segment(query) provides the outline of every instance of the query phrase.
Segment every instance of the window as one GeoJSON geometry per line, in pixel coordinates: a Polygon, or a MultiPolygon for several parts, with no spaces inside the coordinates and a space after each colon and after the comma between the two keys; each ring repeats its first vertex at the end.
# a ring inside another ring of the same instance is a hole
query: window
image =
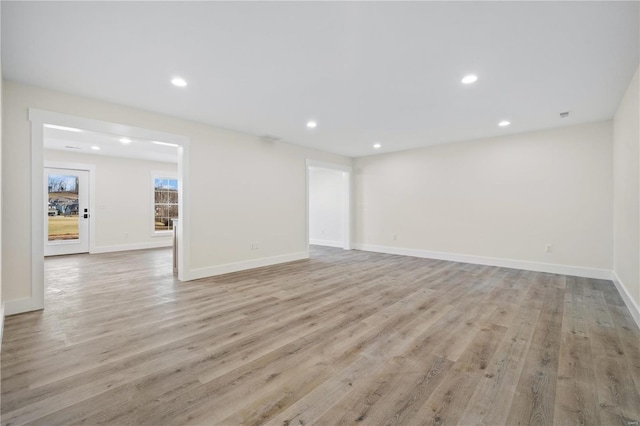
{"type": "Polygon", "coordinates": [[[173,226],[172,219],[178,219],[178,180],[174,177],[167,177],[153,176],[154,207],[154,233],[173,231],[173,226]]]}

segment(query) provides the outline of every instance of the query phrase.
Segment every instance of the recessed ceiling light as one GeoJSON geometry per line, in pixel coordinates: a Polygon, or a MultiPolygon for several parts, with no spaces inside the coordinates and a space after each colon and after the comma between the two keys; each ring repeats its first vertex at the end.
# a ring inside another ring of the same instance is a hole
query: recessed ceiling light
{"type": "Polygon", "coordinates": [[[463,78],[461,81],[463,84],[470,84],[476,82],[478,78],[476,75],[471,74],[464,77],[463,78]]]}
{"type": "Polygon", "coordinates": [[[503,127],[509,126],[511,123],[509,121],[505,120],[498,122],[498,126],[503,127]]]}
{"type": "Polygon", "coordinates": [[[381,144],[379,143],[375,143],[373,146],[373,148],[377,149],[381,148],[381,144]]]}
{"type": "Polygon", "coordinates": [[[98,146],[92,146],[91,149],[94,150],[100,150],[100,147],[98,146]]]}
{"type": "Polygon", "coordinates": [[[183,87],[187,86],[187,81],[180,77],[174,77],[171,81],[172,84],[178,87],[183,87]]]}
{"type": "Polygon", "coordinates": [[[131,143],[131,139],[127,138],[121,138],[120,141],[122,144],[127,144],[131,143]]]}
{"type": "Polygon", "coordinates": [[[152,141],[152,143],[158,145],[174,147],[178,147],[179,145],[171,143],[169,143],[158,141],[152,141]]]}
{"type": "Polygon", "coordinates": [[[83,132],[83,130],[75,128],[62,126],[55,125],[49,124],[44,124],[44,127],[52,129],[62,130],[74,132],[83,132]]]}
{"type": "Polygon", "coordinates": [[[306,125],[309,128],[313,128],[317,127],[317,123],[314,121],[308,121],[306,125]]]}

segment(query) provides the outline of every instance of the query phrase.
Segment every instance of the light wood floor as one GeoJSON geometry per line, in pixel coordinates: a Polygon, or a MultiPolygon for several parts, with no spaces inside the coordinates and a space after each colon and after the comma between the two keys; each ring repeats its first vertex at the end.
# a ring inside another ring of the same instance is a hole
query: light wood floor
{"type": "Polygon", "coordinates": [[[326,248],[313,248],[311,260],[181,284],[172,277],[170,250],[58,257],[46,259],[46,311],[7,317],[2,348],[2,424],[111,424],[115,425],[242,424],[302,425],[371,424],[541,424],[574,425],[581,424],[636,425],[640,417],[640,333],[611,282],[466,264],[326,248]]]}

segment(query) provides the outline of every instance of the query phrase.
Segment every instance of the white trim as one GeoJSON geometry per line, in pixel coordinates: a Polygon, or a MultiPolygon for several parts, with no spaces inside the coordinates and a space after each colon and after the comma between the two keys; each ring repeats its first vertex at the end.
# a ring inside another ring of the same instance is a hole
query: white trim
{"type": "Polygon", "coordinates": [[[628,292],[626,287],[615,271],[613,271],[613,275],[612,280],[625,303],[638,328],[640,328],[640,308],[628,292]]]}
{"type": "Polygon", "coordinates": [[[343,203],[346,208],[344,213],[343,222],[343,230],[344,240],[343,249],[348,250],[354,249],[352,242],[354,234],[353,229],[355,229],[354,211],[352,201],[354,192],[353,185],[353,174],[350,167],[348,171],[343,172],[343,180],[345,185],[345,189],[343,203]]]}
{"type": "Polygon", "coordinates": [[[352,167],[339,164],[335,163],[326,162],[307,159],[306,162],[307,167],[314,167],[342,171],[350,173],[352,172],[352,167]]]}
{"type": "Polygon", "coordinates": [[[177,231],[178,253],[178,279],[181,281],[188,281],[190,273],[190,219],[189,215],[190,199],[189,161],[189,139],[187,138],[186,143],[178,147],[178,167],[179,215],[180,221],[177,231]]]}
{"type": "Polygon", "coordinates": [[[179,214],[182,220],[178,230],[179,246],[178,260],[179,266],[178,277],[179,281],[185,281],[188,275],[190,234],[189,211],[189,191],[188,166],[190,138],[186,136],[110,122],[31,108],[28,109],[28,118],[31,124],[31,239],[31,297],[14,301],[7,301],[7,314],[12,314],[42,309],[44,308],[44,223],[42,219],[44,212],[44,206],[42,202],[44,158],[44,137],[43,124],[52,124],[111,134],[121,135],[134,138],[163,141],[179,145],[178,150],[178,171],[181,201],[179,207],[179,214]]]}
{"type": "Polygon", "coordinates": [[[232,263],[209,267],[194,269],[190,271],[189,279],[192,280],[220,275],[252,269],[262,267],[275,265],[295,261],[307,259],[309,258],[309,252],[297,252],[288,254],[232,263]]]}
{"type": "Polygon", "coordinates": [[[343,244],[344,245],[342,241],[324,240],[320,239],[310,239],[309,242],[310,245],[315,245],[326,246],[330,247],[343,248],[343,244]]]}
{"type": "Polygon", "coordinates": [[[306,160],[305,167],[305,248],[308,253],[309,249],[310,239],[309,233],[310,223],[309,219],[310,215],[309,189],[310,185],[310,177],[309,160],[306,160]]]}
{"type": "Polygon", "coordinates": [[[367,244],[356,244],[356,249],[366,251],[416,257],[484,265],[551,273],[558,274],[591,278],[612,280],[612,272],[606,269],[592,268],[567,265],[551,264],[546,263],[502,258],[495,258],[442,252],[438,252],[404,248],[371,245],[367,244]]]}
{"type": "Polygon", "coordinates": [[[309,232],[309,167],[316,167],[344,172],[346,174],[344,178],[346,181],[344,197],[343,224],[343,243],[339,246],[346,250],[353,249],[354,221],[353,196],[353,171],[352,167],[343,165],[307,159],[305,172],[306,186],[306,243],[307,251],[310,243],[309,232]]]}
{"type": "Polygon", "coordinates": [[[44,135],[43,126],[45,122],[44,117],[35,118],[38,114],[34,114],[34,118],[31,117],[33,111],[29,110],[29,117],[31,121],[31,218],[31,285],[30,298],[13,301],[7,301],[7,313],[11,314],[35,310],[44,309],[44,223],[42,219],[44,214],[44,206],[42,202],[44,170],[44,135]]]}
{"type": "Polygon", "coordinates": [[[4,315],[7,316],[37,310],[42,308],[35,307],[33,304],[34,300],[30,297],[31,298],[24,298],[20,299],[8,300],[4,303],[5,306],[4,311],[4,315]]]}
{"type": "Polygon", "coordinates": [[[153,234],[149,236],[151,237],[154,238],[160,237],[164,237],[171,236],[173,235],[173,230],[168,230],[164,231],[153,231],[153,234]]]}
{"type": "Polygon", "coordinates": [[[5,305],[3,302],[0,306],[0,353],[1,351],[3,335],[4,322],[5,312],[5,305]]]}
{"type": "Polygon", "coordinates": [[[54,124],[68,127],[72,127],[104,133],[151,140],[158,140],[183,146],[189,143],[189,138],[182,135],[175,134],[122,124],[60,113],[33,108],[29,108],[28,115],[28,119],[32,122],[40,122],[43,124],[54,124]]]}
{"type": "Polygon", "coordinates": [[[137,250],[151,249],[155,248],[170,247],[174,244],[170,237],[165,241],[157,241],[141,243],[121,244],[120,245],[102,246],[96,247],[92,253],[93,254],[106,253],[126,251],[137,250]]]}

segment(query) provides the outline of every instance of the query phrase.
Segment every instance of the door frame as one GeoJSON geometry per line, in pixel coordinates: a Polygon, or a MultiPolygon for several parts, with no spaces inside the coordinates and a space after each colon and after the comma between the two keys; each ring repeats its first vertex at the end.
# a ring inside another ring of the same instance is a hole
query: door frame
{"type": "MultiPolygon", "coordinates": [[[[32,108],[28,108],[28,116],[31,126],[31,296],[26,304],[20,304],[20,312],[44,309],[44,222],[42,218],[44,214],[44,206],[42,202],[44,171],[44,124],[50,124],[142,139],[163,141],[178,145],[179,207],[180,225],[178,229],[178,238],[181,243],[178,246],[178,280],[187,281],[189,276],[190,252],[189,237],[190,233],[189,206],[189,152],[190,138],[183,135],[175,134],[122,124],[32,108]]],[[[95,228],[93,225],[90,232],[94,232],[95,228]]],[[[90,237],[90,241],[95,239],[90,237]]]]}
{"type": "MultiPolygon", "coordinates": [[[[95,218],[93,214],[95,210],[95,172],[96,168],[95,164],[76,163],[70,162],[53,161],[47,160],[44,164],[43,168],[52,168],[74,170],[83,171],[87,171],[89,175],[89,213],[89,233],[88,237],[89,241],[89,253],[93,255],[95,247],[95,218]]],[[[43,187],[43,193],[46,188],[43,187]]],[[[43,245],[44,243],[44,235],[43,237],[43,245]]]]}
{"type": "Polygon", "coordinates": [[[343,221],[343,243],[342,248],[345,250],[353,250],[353,226],[354,222],[353,217],[353,202],[352,198],[353,190],[353,176],[352,167],[343,165],[307,159],[305,172],[306,176],[306,244],[307,253],[309,250],[309,198],[310,174],[310,167],[314,167],[328,169],[346,173],[343,209],[342,213],[343,221]]]}

